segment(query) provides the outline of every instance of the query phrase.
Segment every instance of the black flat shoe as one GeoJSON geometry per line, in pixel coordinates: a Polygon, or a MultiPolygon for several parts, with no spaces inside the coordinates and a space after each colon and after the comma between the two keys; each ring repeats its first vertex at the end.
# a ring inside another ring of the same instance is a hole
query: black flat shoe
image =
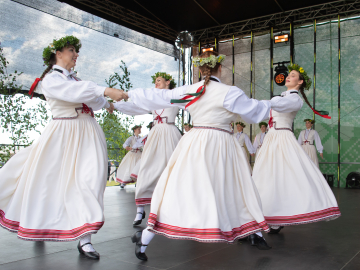
{"type": "Polygon", "coordinates": [[[248,241],[248,236],[246,236],[246,237],[238,239],[239,242],[243,242],[248,241]]]}
{"type": "Polygon", "coordinates": [[[80,242],[79,242],[77,247],[80,253],[81,254],[90,259],[97,260],[99,260],[100,256],[101,255],[97,252],[96,251],[92,252],[87,252],[82,249],[82,247],[86,245],[90,244],[92,243],[86,243],[80,246],[80,242]]]}
{"type": "MultiPolygon", "coordinates": [[[[142,219],[141,220],[137,220],[133,221],[133,226],[136,226],[141,224],[143,219],[145,219],[146,214],[145,211],[142,213],[142,219]]],[[[141,214],[141,212],[137,212],[137,214],[141,214]]]]}
{"type": "Polygon", "coordinates": [[[270,230],[269,234],[278,234],[284,227],[285,226],[281,226],[277,229],[274,229],[270,228],[270,230]]]}
{"type": "Polygon", "coordinates": [[[248,240],[252,246],[256,246],[258,249],[263,250],[268,250],[272,248],[272,247],[267,244],[264,238],[257,235],[255,234],[253,234],[248,237],[248,240]]]}
{"type": "Polygon", "coordinates": [[[140,260],[147,261],[148,259],[148,258],[145,253],[142,253],[141,250],[141,246],[146,246],[148,245],[143,245],[141,242],[142,231],[137,231],[131,238],[132,242],[135,243],[136,243],[135,249],[135,253],[136,257],[140,260]]]}

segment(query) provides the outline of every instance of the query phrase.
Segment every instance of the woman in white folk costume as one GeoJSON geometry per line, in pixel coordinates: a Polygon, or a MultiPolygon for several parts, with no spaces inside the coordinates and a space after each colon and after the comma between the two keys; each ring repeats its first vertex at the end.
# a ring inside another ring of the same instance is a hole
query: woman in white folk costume
{"type": "Polygon", "coordinates": [[[123,93],[119,90],[100,86],[90,81],[81,81],[71,69],[75,66],[81,44],[77,37],[67,36],[54,41],[50,46],[44,49],[43,56],[44,62],[48,66],[40,78],[36,79],[28,94],[33,92],[36,86],[36,91],[44,95],[51,109],[53,118],[47,126],[40,137],[30,146],[22,150],[11,158],[0,171],[0,225],[10,231],[15,232],[20,239],[34,241],[72,241],[80,239],[78,246],[79,252],[92,259],[99,259],[99,255],[91,245],[91,234],[97,233],[104,223],[104,211],[103,196],[106,185],[107,171],[107,148],[104,134],[94,117],[93,110],[107,108],[112,112],[113,106],[107,102],[104,96],[108,96],[115,100],[121,100],[123,93]]]}
{"type": "Polygon", "coordinates": [[[193,240],[203,242],[224,242],[231,243],[236,240],[250,235],[252,244],[261,249],[270,249],[261,234],[261,230],[269,230],[262,213],[261,202],[251,176],[247,160],[240,146],[230,130],[230,123],[237,121],[240,116],[249,123],[259,122],[268,116],[271,105],[271,101],[258,101],[247,97],[243,91],[234,86],[225,85],[220,82],[221,64],[225,56],[212,52],[206,52],[198,58],[194,58],[193,62],[198,65],[205,80],[189,86],[182,86],[171,91],[159,89],[134,89],[127,94],[137,106],[148,110],[175,106],[181,102],[189,102],[186,106],[193,119],[193,128],[179,143],[160,178],[153,195],[147,229],[135,233],[132,237],[132,241],[136,242],[135,253],[140,260],[147,260],[145,249],[155,234],[163,235],[169,238],[193,240]]]}
{"type": "Polygon", "coordinates": [[[281,97],[275,97],[271,99],[271,104],[277,104],[280,108],[272,108],[270,112],[269,129],[257,157],[253,172],[253,179],[259,191],[263,208],[263,212],[267,222],[272,228],[272,233],[277,233],[281,230],[282,226],[296,225],[326,220],[335,219],[341,215],[336,200],[332,191],[318,168],[311,160],[296,140],[292,130],[292,123],[298,111],[302,108],[303,102],[298,93],[300,91],[305,101],[314,112],[316,114],[326,118],[331,118],[323,114],[327,113],[314,110],[309,103],[304,93],[304,89],[309,89],[312,82],[302,67],[296,64],[289,66],[289,74],[286,80],[286,86],[288,90],[282,93],[281,97]]]}
{"type": "Polygon", "coordinates": [[[192,129],[193,126],[190,124],[186,123],[182,126],[184,127],[184,131],[187,133],[188,132],[192,129]]]}
{"type": "Polygon", "coordinates": [[[134,148],[133,146],[135,145],[137,141],[141,138],[139,134],[141,133],[141,126],[136,125],[132,128],[133,132],[133,136],[132,136],[127,139],[123,145],[123,148],[129,151],[122,160],[122,161],[118,168],[117,173],[116,181],[119,183],[121,188],[124,188],[126,184],[134,182],[131,178],[131,171],[133,170],[137,163],[141,158],[142,149],[139,147],[134,148]]]}
{"type": "Polygon", "coordinates": [[[249,166],[250,172],[252,172],[252,170],[251,166],[249,162],[249,158],[244,146],[245,144],[251,156],[254,156],[255,151],[248,135],[243,132],[243,128],[247,127],[246,126],[243,122],[237,122],[235,123],[237,132],[233,135],[237,138],[236,139],[240,144],[242,150],[247,159],[248,162],[247,163],[249,166]]]}
{"type": "Polygon", "coordinates": [[[298,143],[299,143],[310,158],[316,165],[319,169],[319,164],[317,155],[316,150],[320,153],[321,158],[323,158],[323,148],[320,137],[316,130],[313,130],[312,127],[315,122],[315,120],[309,119],[305,119],[304,121],[306,126],[306,130],[301,131],[299,136],[298,139],[298,143]],[[316,144],[316,148],[315,150],[314,141],[316,144]]]}
{"type": "MultiPolygon", "coordinates": [[[[133,225],[140,225],[145,216],[144,206],[151,204],[153,192],[161,174],[165,168],[172,154],[181,138],[181,135],[178,129],[175,125],[175,119],[178,113],[178,108],[175,107],[157,110],[149,110],[140,108],[133,103],[129,101],[127,102],[118,102],[114,104],[115,109],[129,115],[138,115],[152,113],[154,118],[153,123],[153,127],[149,133],[146,143],[143,150],[137,182],[135,197],[135,202],[137,206],[137,213],[133,225]]],[[[173,79],[169,74],[162,72],[158,72],[152,77],[155,88],[164,89],[173,89],[176,85],[173,79]]]]}
{"type": "Polygon", "coordinates": [[[253,148],[255,149],[256,153],[255,159],[257,157],[259,150],[260,150],[267,132],[266,132],[268,125],[266,122],[260,122],[259,125],[261,132],[257,134],[254,141],[253,148]]]}
{"type": "MultiPolygon", "coordinates": [[[[131,172],[130,177],[133,181],[134,182],[138,181],[137,180],[137,179],[141,164],[141,158],[136,164],[134,168],[133,168],[131,172]]],[[[137,142],[133,145],[133,149],[142,148],[142,150],[147,140],[148,136],[148,134],[144,136],[137,140],[137,142]]],[[[154,122],[150,122],[147,127],[149,130],[150,131],[152,127],[153,123],[154,122]]]]}

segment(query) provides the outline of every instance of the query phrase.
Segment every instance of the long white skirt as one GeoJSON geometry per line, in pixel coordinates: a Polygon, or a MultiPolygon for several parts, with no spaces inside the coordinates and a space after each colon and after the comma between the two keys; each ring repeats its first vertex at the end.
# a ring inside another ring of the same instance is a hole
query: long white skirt
{"type": "Polygon", "coordinates": [[[269,229],[262,214],[260,197],[252,180],[247,161],[240,145],[232,135],[222,131],[206,129],[197,129],[193,128],[182,139],[172,155],[166,168],[162,174],[153,194],[150,213],[148,221],[149,230],[157,234],[163,235],[169,238],[193,240],[203,242],[227,242],[231,243],[238,239],[262,230],[268,231],[269,229]]]}
{"type": "Polygon", "coordinates": [[[341,215],[334,195],[323,176],[317,167],[310,159],[298,143],[294,135],[291,131],[283,130],[275,130],[272,128],[267,134],[257,157],[253,172],[253,178],[259,192],[262,203],[264,215],[268,224],[273,225],[294,225],[320,221],[328,219],[335,219],[341,215]]]}
{"type": "Polygon", "coordinates": [[[137,183],[135,199],[136,205],[146,205],[151,204],[151,199],[156,185],[172,154],[181,138],[181,134],[175,125],[170,125],[163,123],[165,124],[156,124],[151,130],[148,136],[148,138],[143,150],[140,168],[137,180],[137,183]]]}
{"type": "Polygon", "coordinates": [[[250,173],[252,173],[252,169],[250,163],[248,155],[244,147],[243,146],[241,147],[245,156],[247,160],[248,168],[249,166],[250,173]]]}
{"type": "Polygon", "coordinates": [[[118,168],[117,172],[116,181],[122,184],[126,184],[134,182],[131,178],[131,173],[133,169],[141,158],[141,153],[140,151],[134,152],[131,151],[126,154],[118,168]]]}
{"type": "Polygon", "coordinates": [[[130,175],[130,179],[131,178],[133,182],[137,182],[138,174],[140,169],[141,163],[141,159],[139,160],[138,161],[135,166],[132,170],[130,175]]]}
{"type": "Polygon", "coordinates": [[[318,160],[317,153],[316,149],[314,145],[310,145],[306,144],[307,145],[302,145],[302,147],[306,153],[307,153],[310,158],[315,164],[317,167],[318,168],[319,168],[319,164],[318,160]]]}
{"type": "Polygon", "coordinates": [[[10,159],[0,171],[0,225],[12,232],[17,233],[18,237],[24,240],[41,241],[70,241],[78,239],[88,234],[96,233],[102,226],[104,222],[103,206],[103,197],[106,185],[107,171],[107,148],[104,133],[94,118],[81,113],[77,119],[69,120],[53,120],[49,123],[41,136],[30,146],[22,150],[10,159]]]}

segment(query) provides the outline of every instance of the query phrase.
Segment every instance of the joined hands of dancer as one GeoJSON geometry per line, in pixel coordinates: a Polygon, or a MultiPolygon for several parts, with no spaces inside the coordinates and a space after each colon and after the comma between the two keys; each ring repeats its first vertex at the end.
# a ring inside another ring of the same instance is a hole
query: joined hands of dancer
{"type": "MultiPolygon", "coordinates": [[[[127,93],[122,90],[117,89],[113,88],[106,88],[104,94],[104,95],[109,97],[114,100],[117,101],[124,100],[122,99],[127,100],[128,98],[128,97],[127,93]]],[[[112,114],[114,110],[114,106],[112,102],[109,102],[110,106],[110,107],[106,109],[110,114],[112,114]]]]}

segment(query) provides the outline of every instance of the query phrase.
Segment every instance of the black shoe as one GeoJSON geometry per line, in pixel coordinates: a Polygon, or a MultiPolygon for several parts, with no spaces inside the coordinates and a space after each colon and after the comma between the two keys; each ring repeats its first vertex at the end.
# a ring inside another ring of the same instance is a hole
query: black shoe
{"type": "Polygon", "coordinates": [[[248,236],[246,236],[246,237],[238,239],[239,243],[240,242],[248,241],[248,236]]]}
{"type": "Polygon", "coordinates": [[[284,227],[285,226],[281,226],[277,229],[274,229],[270,228],[270,230],[269,234],[278,234],[284,227]]]}
{"type": "Polygon", "coordinates": [[[123,189],[124,189],[125,185],[122,185],[121,183],[120,188],[123,189]]]}
{"type": "Polygon", "coordinates": [[[255,234],[253,234],[248,237],[248,240],[252,246],[256,246],[258,249],[263,250],[268,250],[272,248],[272,247],[267,244],[264,238],[257,235],[255,234]]]}
{"type": "Polygon", "coordinates": [[[91,259],[95,260],[99,260],[100,256],[101,255],[97,252],[96,251],[92,252],[87,252],[82,249],[82,247],[86,245],[87,245],[92,243],[87,243],[85,244],[80,246],[80,242],[79,242],[77,247],[80,253],[81,254],[82,254],[88,258],[91,259]]]}
{"type": "Polygon", "coordinates": [[[131,238],[131,239],[133,243],[136,243],[135,249],[135,253],[136,257],[140,260],[147,261],[148,259],[148,258],[145,253],[141,253],[141,246],[148,246],[146,245],[142,245],[141,241],[142,231],[137,231],[131,238]]]}
{"type": "MultiPolygon", "coordinates": [[[[143,219],[145,219],[146,214],[145,211],[142,213],[142,219],[141,220],[137,220],[133,221],[133,226],[136,226],[141,224],[143,219]]],[[[141,214],[141,212],[137,212],[137,214],[141,214]]]]}

